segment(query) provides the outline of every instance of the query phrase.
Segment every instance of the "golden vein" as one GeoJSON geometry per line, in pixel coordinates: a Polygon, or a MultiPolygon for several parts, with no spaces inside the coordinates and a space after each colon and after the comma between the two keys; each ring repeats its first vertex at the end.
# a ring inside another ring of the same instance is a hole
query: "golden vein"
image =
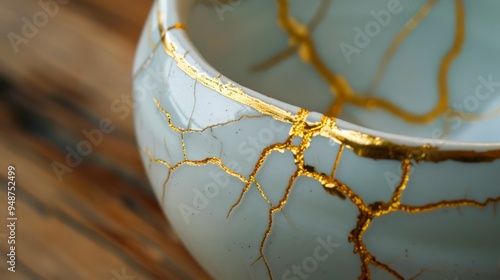
{"type": "Polygon", "coordinates": [[[410,18],[393,40],[384,55],[382,61],[370,86],[368,92],[372,92],[372,90],[376,88],[382,79],[386,71],[388,65],[400,46],[404,41],[417,26],[426,18],[428,14],[439,0],[427,0],[427,1],[414,16],[410,18]]]}
{"type": "MultiPolygon", "coordinates": [[[[298,177],[303,176],[316,180],[326,189],[348,199],[355,205],[359,213],[356,226],[348,236],[348,241],[354,245],[354,253],[359,255],[361,262],[361,268],[359,279],[371,279],[370,265],[375,266],[386,271],[398,279],[405,278],[388,265],[377,260],[364,243],[363,238],[371,223],[377,218],[397,211],[401,211],[414,214],[449,207],[469,207],[484,208],[491,204],[496,211],[496,204],[500,202],[500,197],[486,199],[482,202],[468,199],[454,200],[445,200],[420,206],[413,206],[402,204],[401,199],[410,179],[412,161],[418,162],[425,161],[438,162],[446,160],[453,160],[467,162],[475,162],[492,161],[500,158],[500,150],[492,150],[483,152],[467,151],[441,151],[430,145],[424,145],[413,147],[400,145],[372,136],[354,131],[342,130],[337,127],[334,118],[324,117],[318,122],[313,123],[306,121],[310,111],[302,109],[295,115],[247,95],[241,89],[234,86],[229,82],[224,85],[220,80],[221,76],[214,78],[200,72],[187,62],[184,56],[177,53],[174,45],[170,42],[165,30],[184,28],[182,24],[177,24],[172,28],[163,28],[161,12],[158,7],[158,16],[163,45],[166,52],[175,59],[179,68],[195,80],[227,97],[256,109],[264,116],[270,116],[279,121],[293,124],[289,132],[289,136],[285,142],[272,144],[263,150],[248,179],[224,165],[220,158],[207,158],[203,160],[185,160],[173,165],[164,160],[155,158],[149,150],[145,149],[152,162],[164,165],[170,170],[164,185],[163,196],[171,172],[184,165],[203,166],[210,164],[216,165],[229,175],[235,177],[245,184],[240,196],[228,211],[227,218],[232,213],[233,209],[241,203],[245,194],[254,182],[261,195],[270,205],[268,226],[261,240],[259,251],[260,255],[255,261],[263,260],[270,278],[273,279],[271,268],[264,251],[266,242],[272,230],[274,213],[283,210],[290,196],[294,182],[298,177]],[[401,179],[388,202],[380,201],[368,204],[347,185],[334,178],[343,151],[346,146],[360,156],[378,159],[393,159],[401,162],[402,174],[401,179]],[[284,195],[274,207],[255,178],[268,156],[274,152],[282,153],[288,150],[292,152],[297,169],[290,177],[284,195]],[[331,176],[321,173],[305,164],[304,155],[315,136],[321,136],[332,140],[340,145],[331,176]],[[297,137],[302,138],[299,146],[293,146],[292,141],[297,137]]],[[[302,51],[313,52],[303,57],[304,61],[314,64],[319,58],[314,53],[312,40],[308,39],[308,30],[287,15],[287,0],[278,0],[280,6],[279,13],[281,26],[296,39],[295,43],[301,45],[302,51]]],[[[460,51],[463,33],[464,14],[462,0],[456,0],[457,30],[454,46],[444,58],[440,70],[440,83],[445,82],[449,66],[460,51]]],[[[153,100],[167,118],[169,128],[181,135],[187,132],[199,133],[220,126],[240,121],[243,117],[224,124],[219,124],[199,130],[182,129],[172,124],[169,112],[162,108],[157,99],[153,100]]],[[[333,74],[329,72],[325,74],[340,88],[347,86],[340,76],[332,80],[333,74]]],[[[447,87],[440,94],[446,93],[447,87]]]]}

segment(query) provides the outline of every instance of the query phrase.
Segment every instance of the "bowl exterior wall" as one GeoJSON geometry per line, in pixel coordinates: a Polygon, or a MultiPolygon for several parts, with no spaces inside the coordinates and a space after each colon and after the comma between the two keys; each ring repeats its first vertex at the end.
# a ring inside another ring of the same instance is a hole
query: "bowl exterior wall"
{"type": "MultiPolygon", "coordinates": [[[[152,10],[139,43],[134,70],[135,122],[139,148],[150,182],[166,215],[182,241],[193,255],[215,279],[345,279],[393,279],[397,275],[408,279],[420,273],[419,279],[500,279],[500,219],[497,203],[500,199],[500,160],[480,163],[466,163],[452,160],[439,162],[417,162],[409,158],[377,159],[367,157],[344,141],[326,133],[335,124],[330,120],[310,121],[308,111],[289,112],[290,119],[280,118],[253,105],[216,91],[204,79],[217,82],[217,76],[202,72],[202,67],[188,53],[197,52],[176,36],[186,30],[180,28],[166,29],[173,25],[169,1],[161,1],[152,10]]],[[[221,87],[232,86],[220,79],[221,87]]]]}

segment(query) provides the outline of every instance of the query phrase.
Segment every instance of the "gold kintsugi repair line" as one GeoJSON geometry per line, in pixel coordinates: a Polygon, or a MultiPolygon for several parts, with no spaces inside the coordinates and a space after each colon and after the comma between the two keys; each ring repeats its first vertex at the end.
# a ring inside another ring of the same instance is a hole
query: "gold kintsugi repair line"
{"type": "MultiPolygon", "coordinates": [[[[335,116],[339,115],[344,105],[349,103],[369,109],[374,109],[378,106],[410,122],[419,123],[427,123],[432,121],[443,115],[459,115],[464,121],[473,121],[482,120],[500,114],[500,109],[495,110],[485,116],[458,112],[451,108],[448,108],[448,100],[447,75],[449,71],[449,64],[459,55],[460,50],[451,56],[447,55],[443,59],[440,67],[438,87],[441,103],[438,103],[435,108],[426,114],[410,114],[383,99],[366,97],[362,97],[356,94],[350,97],[352,91],[349,86],[346,87],[342,86],[338,87],[333,84],[332,88],[341,89],[347,89],[345,93],[333,92],[338,96],[329,109],[329,116],[335,116]]],[[[290,20],[293,24],[290,25],[298,30],[295,34],[289,30],[287,30],[291,36],[291,46],[287,49],[261,64],[250,69],[253,71],[259,71],[267,69],[293,54],[299,47],[301,40],[307,46],[302,48],[299,54],[307,64],[311,62],[308,58],[318,56],[313,45],[309,46],[310,41],[296,36],[298,34],[303,34],[303,37],[307,37],[311,31],[321,20],[330,2],[324,0],[320,9],[314,20],[309,25],[309,30],[305,27],[299,24],[290,16],[281,19],[280,24],[281,26],[284,20],[290,20]]],[[[397,34],[383,58],[375,77],[370,86],[367,92],[369,96],[385,74],[389,62],[401,44],[409,35],[426,17],[436,4],[438,0],[428,0],[420,9],[405,25],[401,31],[397,34]]],[[[455,43],[449,53],[453,53],[463,42],[465,32],[463,3],[457,1],[457,27],[455,43]]],[[[315,60],[312,64],[319,72],[323,78],[328,81],[329,71],[326,65],[322,65],[321,61],[315,60]]],[[[282,9],[288,9],[288,1],[282,1],[278,3],[282,9]]],[[[343,84],[343,77],[330,71],[330,75],[338,76],[340,84],[343,84]]],[[[444,135],[448,135],[450,123],[445,123],[445,131],[444,135]]],[[[334,79],[329,83],[337,83],[334,79]]],[[[280,16],[287,14],[279,12],[280,16]]]]}
{"type": "MultiPolygon", "coordinates": [[[[283,210],[289,198],[293,184],[298,177],[303,176],[314,179],[321,183],[330,194],[338,194],[340,199],[348,198],[358,209],[360,214],[356,227],[349,236],[349,240],[354,246],[354,252],[359,255],[362,263],[360,279],[371,279],[370,264],[386,271],[399,280],[405,278],[388,265],[381,262],[368,250],[363,240],[363,236],[373,221],[378,217],[398,211],[403,211],[411,213],[417,213],[429,211],[445,207],[458,207],[471,206],[481,208],[499,202],[500,198],[490,198],[483,202],[468,200],[443,201],[422,206],[408,206],[401,203],[401,199],[409,181],[412,165],[409,158],[402,160],[402,177],[391,198],[388,202],[376,202],[368,205],[350,187],[333,177],[316,171],[305,164],[304,155],[314,137],[320,135],[322,130],[329,125],[328,118],[323,118],[319,123],[311,124],[306,122],[308,112],[302,109],[298,114],[298,120],[290,130],[290,137],[283,143],[277,143],[265,149],[261,155],[250,177],[249,181],[257,174],[266,158],[274,151],[283,152],[283,148],[292,152],[294,156],[297,169],[290,178],[283,197],[277,205],[269,208],[268,225],[260,244],[260,255],[255,261],[263,260],[270,278],[273,279],[270,265],[265,255],[264,249],[268,238],[272,230],[275,213],[283,210]],[[303,138],[299,146],[292,145],[292,140],[298,137],[303,138]]],[[[228,211],[228,215],[232,213],[235,207],[239,205],[249,188],[248,184],[243,190],[236,204],[228,211]]],[[[340,160],[343,149],[340,147],[336,160],[336,165],[340,160]]]]}
{"type": "Polygon", "coordinates": [[[166,184],[171,173],[182,166],[186,165],[193,166],[204,166],[210,164],[214,164],[220,168],[229,175],[236,178],[245,184],[252,183],[252,182],[256,184],[258,190],[263,198],[268,204],[272,206],[271,201],[267,197],[265,193],[258,182],[254,180],[254,181],[247,180],[244,176],[239,173],[234,171],[224,164],[220,158],[211,157],[200,160],[184,160],[174,165],[170,165],[166,160],[160,159],[154,157],[149,149],[145,148],[144,150],[150,158],[150,162],[155,163],[161,164],[165,166],[169,169],[168,177],[164,185],[162,197],[162,205],[164,205],[165,188],[166,184]]]}
{"type": "MultiPolygon", "coordinates": [[[[289,182],[285,190],[284,195],[276,206],[270,208],[268,218],[269,216],[268,226],[261,241],[260,248],[260,256],[256,259],[254,263],[261,259],[263,260],[269,275],[272,279],[272,274],[269,263],[264,253],[265,243],[271,232],[272,228],[274,213],[281,211],[287,202],[296,178],[305,174],[306,171],[304,156],[305,152],[309,146],[312,139],[321,128],[319,127],[312,127],[306,130],[307,125],[306,120],[308,112],[304,110],[298,112],[299,119],[290,130],[290,136],[286,144],[288,150],[292,152],[294,156],[297,168],[293,175],[290,177],[289,182]],[[292,142],[295,137],[301,137],[302,140],[299,146],[293,146],[292,142]]],[[[260,169],[261,165],[257,165],[253,172],[257,173],[260,169]]]]}
{"type": "MultiPolygon", "coordinates": [[[[357,207],[359,214],[356,226],[349,235],[348,241],[353,244],[355,253],[359,255],[362,263],[360,279],[371,279],[370,264],[386,271],[398,279],[405,278],[388,265],[381,262],[369,251],[363,240],[364,234],[375,219],[382,216],[399,211],[411,213],[421,213],[447,207],[470,207],[483,208],[491,204],[495,206],[500,201],[500,197],[494,198],[488,198],[483,202],[467,199],[435,202],[420,206],[414,206],[402,204],[401,199],[409,181],[412,166],[410,158],[402,159],[402,173],[401,180],[388,202],[377,202],[370,204],[366,204],[361,197],[348,186],[332,176],[317,172],[314,168],[306,165],[304,156],[313,138],[322,135],[323,131],[331,127],[331,118],[323,117],[320,122],[314,123],[306,122],[309,112],[305,110],[300,110],[297,115],[297,121],[293,123],[287,140],[283,143],[277,143],[265,148],[248,179],[223,164],[220,158],[207,158],[203,160],[185,160],[174,165],[170,164],[164,160],[154,158],[152,154],[146,149],[151,161],[164,165],[169,169],[169,173],[165,185],[172,171],[184,165],[201,166],[213,164],[218,166],[229,175],[237,178],[242,182],[246,184],[238,200],[228,212],[228,217],[235,207],[241,203],[245,193],[249,190],[251,183],[255,183],[261,195],[270,205],[268,226],[261,241],[259,250],[260,254],[256,261],[263,260],[270,278],[273,279],[271,268],[264,251],[265,246],[272,229],[275,213],[283,210],[288,201],[295,180],[302,175],[318,181],[329,193],[337,196],[341,199],[347,198],[357,207]],[[292,151],[297,168],[290,178],[284,194],[277,205],[273,206],[255,179],[264,162],[272,152],[282,152],[292,151]],[[298,146],[291,143],[298,137],[302,139],[298,146]]],[[[339,164],[343,150],[343,144],[339,149],[334,166],[339,164]]],[[[176,126],[168,126],[175,132],[181,133],[176,126]]],[[[164,189],[161,203],[164,203],[164,189]]]]}
{"type": "MultiPolygon", "coordinates": [[[[347,130],[343,130],[337,127],[335,123],[335,118],[329,118],[329,124],[320,134],[340,144],[346,144],[346,146],[360,156],[381,159],[393,159],[400,160],[404,158],[409,157],[417,161],[427,161],[438,162],[448,160],[452,160],[466,162],[480,162],[491,161],[500,158],[500,149],[486,151],[482,152],[470,151],[442,151],[430,145],[410,146],[398,144],[370,135],[355,131],[347,130]]],[[[162,37],[163,46],[166,51],[176,62],[179,68],[189,76],[209,88],[222,95],[242,104],[249,106],[264,115],[273,117],[275,120],[287,123],[294,123],[297,117],[290,112],[255,98],[248,95],[240,88],[229,82],[225,84],[221,82],[221,74],[217,77],[211,77],[206,74],[199,71],[187,61],[183,55],[177,53],[176,48],[169,38],[168,34],[162,37]]],[[[160,31],[167,29],[162,25],[163,21],[159,20],[160,31]]],[[[163,18],[161,11],[158,9],[159,19],[163,18]]]]}
{"type": "MultiPolygon", "coordinates": [[[[292,44],[289,48],[273,56],[262,63],[256,65],[251,67],[250,70],[252,72],[264,71],[279,63],[295,54],[297,50],[298,46],[297,44],[292,44]]],[[[322,20],[325,16],[328,9],[331,3],[331,0],[323,0],[316,14],[309,24],[308,23],[308,28],[311,33],[322,20]]]]}
{"type": "Polygon", "coordinates": [[[375,109],[379,108],[387,111],[400,118],[412,123],[428,123],[434,120],[448,110],[448,85],[447,76],[451,64],[461,51],[465,35],[465,13],[462,0],[456,0],[456,34],[455,41],[451,49],[443,59],[439,71],[438,78],[439,102],[430,112],[423,114],[413,114],[402,109],[387,100],[375,97],[364,97],[355,93],[345,78],[331,71],[319,56],[318,52],[307,28],[295,20],[289,13],[289,5],[288,0],[277,0],[278,4],[278,18],[280,26],[287,32],[291,39],[292,46],[296,44],[299,46],[299,55],[306,64],[310,64],[318,73],[330,86],[336,98],[330,109],[328,114],[334,117],[340,114],[342,109],[345,104],[350,104],[369,109],[375,109]]]}
{"type": "Polygon", "coordinates": [[[342,156],[345,145],[343,144],[341,144],[339,148],[339,150],[336,157],[333,168],[330,176],[334,178],[340,161],[341,156],[342,156]]]}
{"type": "Polygon", "coordinates": [[[155,98],[153,98],[153,100],[157,107],[165,116],[167,120],[168,126],[173,130],[180,133],[202,133],[217,127],[230,125],[231,124],[238,122],[244,119],[255,119],[267,117],[263,115],[244,115],[232,120],[208,126],[198,130],[194,129],[183,129],[173,124],[170,113],[168,112],[162,107],[160,102],[155,98]]]}
{"type": "Polygon", "coordinates": [[[232,206],[228,212],[227,217],[228,218],[232,212],[235,207],[240,203],[243,198],[244,194],[250,189],[252,181],[253,182],[255,182],[256,178],[255,178],[257,173],[267,157],[269,155],[273,152],[278,151],[285,151],[285,149],[291,145],[292,138],[288,138],[286,142],[284,143],[278,143],[270,146],[264,149],[257,162],[252,172],[249,176],[249,180],[246,184],[241,193],[238,199],[232,206]]]}
{"type": "MultiPolygon", "coordinates": [[[[216,165],[229,175],[238,178],[245,185],[238,199],[228,212],[228,217],[242,201],[245,194],[254,182],[262,197],[270,204],[268,226],[262,238],[259,250],[260,254],[256,261],[263,260],[270,278],[273,278],[270,265],[264,253],[264,247],[272,229],[274,215],[277,211],[282,211],[287,202],[296,178],[303,176],[316,180],[331,194],[350,201],[357,207],[359,214],[356,226],[349,235],[348,240],[354,247],[354,251],[361,258],[361,272],[359,279],[371,279],[370,265],[383,269],[398,279],[405,278],[388,265],[381,262],[370,252],[363,240],[364,235],[373,221],[378,217],[399,211],[415,214],[447,207],[470,207],[483,208],[491,204],[495,207],[500,201],[500,197],[494,198],[488,198],[482,202],[467,199],[435,202],[420,206],[405,205],[400,202],[409,181],[412,166],[411,161],[430,161],[437,162],[447,160],[453,160],[471,162],[491,161],[500,158],[500,150],[493,150],[484,152],[464,151],[439,151],[437,147],[426,145],[414,147],[400,145],[372,136],[354,131],[342,130],[337,127],[334,118],[324,117],[318,122],[312,123],[307,121],[309,111],[302,109],[295,115],[246,95],[241,89],[235,87],[230,83],[224,85],[220,81],[220,77],[212,78],[199,72],[185,60],[184,56],[177,54],[174,45],[168,41],[168,36],[164,36],[162,41],[167,53],[175,59],[178,66],[190,76],[210,88],[236,101],[252,107],[264,115],[272,116],[276,120],[292,124],[287,141],[273,144],[263,150],[248,179],[224,165],[220,158],[207,158],[203,160],[184,160],[174,165],[170,164],[164,160],[154,158],[149,149],[147,152],[152,162],[164,165],[170,170],[164,185],[164,189],[169,179],[171,172],[184,165],[201,166],[212,164],[216,165]],[[401,161],[403,175],[391,198],[388,202],[375,202],[369,205],[347,185],[334,178],[336,168],[340,161],[344,147],[351,149],[358,155],[378,159],[395,159],[401,161]],[[255,179],[264,162],[271,153],[290,151],[293,155],[297,168],[295,172],[290,178],[284,194],[277,205],[273,206],[255,179]],[[330,176],[316,171],[314,167],[305,164],[304,155],[311,143],[312,139],[317,136],[322,136],[337,142],[340,146],[334,165],[334,170],[330,176]],[[292,143],[297,137],[302,139],[298,147],[292,143]]],[[[167,118],[170,129],[181,134],[187,132],[172,124],[169,113],[162,108],[158,101],[154,100],[156,104],[167,118]]],[[[165,189],[161,198],[164,204],[165,189]]],[[[189,132],[199,133],[201,130],[189,132]]]]}
{"type": "Polygon", "coordinates": [[[402,174],[400,182],[394,191],[391,199],[387,202],[376,202],[368,205],[348,186],[336,179],[332,176],[328,177],[320,173],[314,172],[304,175],[317,180],[326,188],[333,188],[347,197],[358,209],[359,213],[357,224],[354,230],[352,230],[349,236],[349,240],[354,246],[354,252],[359,255],[362,264],[359,279],[371,279],[370,265],[378,267],[386,271],[398,279],[406,279],[387,264],[380,262],[376,258],[367,248],[363,240],[363,235],[368,229],[371,223],[378,217],[399,211],[402,211],[414,214],[431,211],[443,208],[456,207],[470,207],[483,208],[491,204],[495,207],[500,201],[500,197],[492,198],[488,198],[483,202],[465,199],[448,201],[442,201],[421,206],[409,206],[401,203],[402,196],[410,179],[411,168],[412,164],[409,158],[402,160],[402,174]]]}
{"type": "Polygon", "coordinates": [[[273,205],[271,201],[267,198],[267,196],[263,190],[261,186],[258,182],[259,181],[254,180],[254,182],[252,182],[256,185],[257,189],[265,201],[272,207],[273,205]]]}
{"type": "MultiPolygon", "coordinates": [[[[290,178],[283,197],[282,197],[277,205],[270,208],[268,216],[269,217],[268,226],[261,241],[260,248],[260,254],[254,263],[262,259],[266,267],[269,276],[272,278],[272,274],[270,266],[264,252],[264,248],[268,237],[272,229],[274,214],[279,211],[282,211],[288,200],[293,185],[297,177],[306,175],[312,170],[305,165],[304,154],[309,147],[313,137],[319,135],[319,134],[323,127],[322,123],[311,126],[306,122],[309,112],[306,110],[300,110],[297,115],[297,120],[290,129],[290,135],[284,143],[278,143],[265,148],[258,160],[252,172],[249,177],[251,182],[260,170],[267,157],[273,152],[284,152],[284,150],[289,150],[294,156],[294,158],[297,168],[294,173],[290,178]],[[296,136],[302,138],[301,142],[298,146],[294,146],[292,143],[296,136]]],[[[236,206],[240,204],[245,194],[250,189],[250,184],[248,183],[243,189],[238,199],[228,212],[228,218],[236,206]]],[[[337,190],[333,190],[332,194],[338,194],[337,190]]],[[[343,197],[340,193],[338,197],[343,197]]]]}
{"type": "MultiPolygon", "coordinates": [[[[406,205],[402,204],[398,205],[397,210],[406,212],[410,213],[414,213],[427,212],[439,209],[445,207],[451,208],[452,207],[470,207],[483,208],[491,204],[493,204],[495,208],[496,204],[500,202],[500,196],[495,198],[486,198],[483,202],[479,202],[474,200],[466,199],[451,201],[443,201],[432,203],[427,204],[423,206],[414,206],[406,205]]],[[[493,210],[496,211],[496,208],[493,210]]]]}
{"type": "MultiPolygon", "coordinates": [[[[206,74],[199,71],[188,62],[186,61],[184,56],[176,52],[176,48],[170,40],[169,36],[163,36],[162,38],[163,46],[167,54],[174,58],[179,68],[192,78],[196,80],[205,86],[229,98],[241,103],[249,106],[260,112],[262,114],[271,116],[275,119],[284,122],[291,123],[295,120],[290,112],[264,102],[258,99],[245,94],[241,88],[234,86],[230,81],[225,84],[221,82],[221,75],[215,78],[211,77],[206,74]]],[[[158,23],[160,27],[160,32],[166,28],[163,25],[163,14],[159,8],[158,10],[158,23]]],[[[179,23],[174,26],[184,26],[183,24],[179,23]]],[[[176,28],[167,28],[171,30],[176,28]]]]}
{"type": "MultiPolygon", "coordinates": [[[[180,166],[186,164],[191,165],[195,165],[200,162],[204,165],[210,163],[218,165],[225,171],[230,175],[237,177],[242,181],[243,176],[235,172],[228,172],[230,169],[224,166],[219,158],[210,158],[203,161],[192,161],[187,159],[187,152],[186,145],[184,139],[185,133],[202,133],[206,131],[211,130],[218,127],[227,126],[238,122],[244,119],[251,119],[262,118],[266,116],[260,115],[247,115],[241,116],[234,120],[229,121],[208,126],[200,130],[187,129],[183,129],[173,124],[170,113],[168,112],[162,107],[160,102],[154,97],[153,100],[159,110],[163,113],[166,118],[168,126],[174,131],[180,134],[184,160],[180,163],[173,166],[166,165],[166,164],[166,161],[159,160],[155,160],[154,162],[163,164],[167,166],[171,172],[176,169],[180,166]],[[220,162],[220,165],[216,164],[220,162]]],[[[265,194],[260,185],[253,176],[252,179],[247,181],[246,178],[244,182],[247,184],[248,188],[250,187],[251,183],[255,183],[256,186],[259,192],[265,201],[272,205],[272,204],[265,194]]],[[[151,159],[153,158],[150,152],[147,152],[151,159]]]]}
{"type": "Polygon", "coordinates": [[[382,61],[370,86],[368,92],[371,93],[378,85],[382,79],[386,71],[388,65],[399,48],[400,46],[415,28],[424,20],[435,5],[439,0],[428,0],[413,17],[409,20],[407,22],[401,30],[396,36],[391,43],[389,47],[383,56],[382,61]]]}
{"type": "Polygon", "coordinates": [[[150,162],[155,163],[161,164],[165,166],[169,169],[170,173],[174,171],[182,166],[186,165],[195,166],[204,166],[209,164],[213,164],[218,166],[225,172],[229,175],[238,179],[244,183],[247,183],[248,181],[244,176],[234,171],[222,163],[224,162],[219,158],[212,157],[201,160],[184,160],[176,164],[172,165],[166,161],[162,159],[155,158],[149,149],[145,148],[143,149],[150,158],[150,162]]]}
{"type": "Polygon", "coordinates": [[[158,159],[155,158],[150,150],[146,148],[143,148],[144,152],[147,154],[150,159],[150,162],[154,163],[158,163],[163,165],[167,167],[169,170],[173,168],[172,167],[166,160],[158,159]]]}
{"type": "Polygon", "coordinates": [[[461,52],[463,48],[465,36],[465,10],[463,0],[455,0],[456,12],[455,26],[456,25],[455,39],[452,47],[449,51],[444,57],[440,66],[438,78],[439,100],[435,110],[430,113],[429,116],[437,118],[438,117],[447,111],[448,107],[449,93],[448,95],[449,89],[448,80],[449,70],[454,60],[458,57],[461,52]]]}

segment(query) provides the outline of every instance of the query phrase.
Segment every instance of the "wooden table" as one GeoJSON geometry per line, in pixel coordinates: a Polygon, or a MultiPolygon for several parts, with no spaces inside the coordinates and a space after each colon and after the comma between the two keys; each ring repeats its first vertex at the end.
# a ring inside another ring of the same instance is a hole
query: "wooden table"
{"type": "Polygon", "coordinates": [[[133,128],[133,111],[128,101],[131,96],[131,68],[137,41],[152,1],[114,0],[103,1],[95,0],[41,0],[42,4],[52,2],[51,9],[43,8],[37,0],[7,0],[0,3],[0,180],[1,184],[0,195],[0,279],[104,279],[108,280],[171,279],[210,279],[185,249],[165,219],[151,190],[140,161],[133,128]],[[15,166],[16,268],[15,274],[7,270],[8,237],[7,184],[7,169],[9,165],[15,166]],[[101,136],[93,133],[102,120],[115,127],[114,132],[101,136]],[[68,156],[73,166],[68,165],[67,156],[78,149],[86,153],[79,162],[76,157],[68,156]],[[117,113],[112,104],[123,106],[127,110],[117,113]],[[92,134],[94,142],[88,141],[86,134],[92,134]]]}

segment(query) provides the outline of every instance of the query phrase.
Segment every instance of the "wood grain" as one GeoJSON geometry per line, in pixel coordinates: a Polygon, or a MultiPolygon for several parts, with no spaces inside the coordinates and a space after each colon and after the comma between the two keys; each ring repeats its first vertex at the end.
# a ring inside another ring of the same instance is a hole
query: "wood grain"
{"type": "Polygon", "coordinates": [[[124,106],[131,95],[131,68],[137,41],[152,1],[112,0],[74,0],[59,7],[59,11],[24,44],[20,44],[17,55],[8,37],[10,31],[22,36],[23,17],[31,21],[36,13],[43,10],[36,0],[4,1],[0,4],[0,145],[0,211],[1,215],[0,240],[0,279],[210,279],[187,252],[165,219],[152,192],[140,161],[133,128],[133,109],[127,105],[128,111],[114,112],[110,106],[114,101],[124,106]],[[17,263],[15,273],[8,272],[5,260],[7,251],[6,235],[7,179],[7,167],[10,163],[16,167],[17,263]],[[60,182],[53,169],[54,162],[65,164],[68,149],[75,149],[80,142],[86,138],[82,131],[90,131],[99,127],[99,121],[108,118],[116,128],[112,133],[104,134],[102,138],[72,171],[64,173],[60,182]]]}

